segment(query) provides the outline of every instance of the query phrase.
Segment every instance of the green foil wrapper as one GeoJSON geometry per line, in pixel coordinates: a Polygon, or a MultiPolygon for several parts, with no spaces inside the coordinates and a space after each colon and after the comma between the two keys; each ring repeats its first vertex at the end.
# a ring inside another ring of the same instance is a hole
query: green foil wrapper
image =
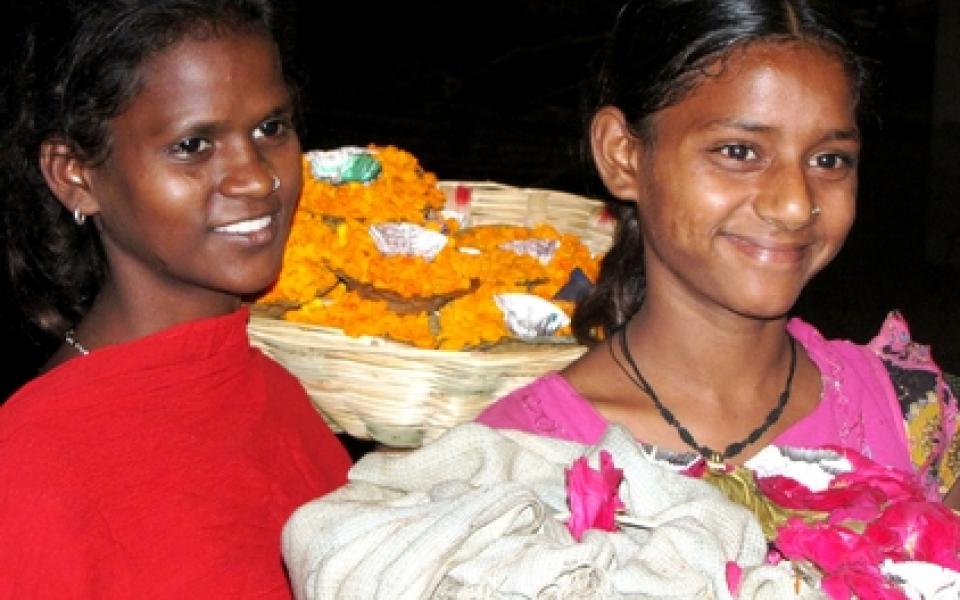
{"type": "Polygon", "coordinates": [[[309,151],[307,155],[310,163],[312,177],[317,180],[326,181],[335,185],[350,182],[366,183],[375,180],[379,175],[382,169],[381,165],[372,152],[363,148],[350,146],[327,151],[317,150],[309,151]]]}

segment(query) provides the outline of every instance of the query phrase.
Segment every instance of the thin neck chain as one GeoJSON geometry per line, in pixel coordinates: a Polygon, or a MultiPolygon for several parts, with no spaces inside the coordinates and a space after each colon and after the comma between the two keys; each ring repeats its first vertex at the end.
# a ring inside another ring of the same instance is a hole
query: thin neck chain
{"type": "Polygon", "coordinates": [[[743,440],[731,443],[721,453],[707,446],[698,443],[691,433],[677,420],[675,416],[660,400],[652,387],[642,374],[633,357],[628,344],[625,328],[620,330],[620,344],[622,353],[633,371],[635,378],[628,375],[629,379],[650,397],[661,416],[667,423],[676,429],[681,439],[703,457],[711,467],[720,467],[725,460],[732,458],[740,453],[749,445],[755,442],[779,419],[791,393],[792,383],[796,368],[796,343],[791,336],[790,341],[791,355],[789,371],[784,388],[777,403],[759,426],[749,433],[743,440]]]}
{"type": "Polygon", "coordinates": [[[64,337],[65,342],[80,354],[83,355],[88,355],[90,351],[75,338],[75,329],[70,329],[65,332],[64,337]]]}

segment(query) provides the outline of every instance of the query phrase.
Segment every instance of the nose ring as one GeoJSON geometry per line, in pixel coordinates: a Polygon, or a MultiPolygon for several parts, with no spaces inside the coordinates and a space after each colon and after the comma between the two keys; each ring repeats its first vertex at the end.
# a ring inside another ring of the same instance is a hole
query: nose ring
{"type": "Polygon", "coordinates": [[[280,188],[281,184],[281,180],[279,176],[277,175],[273,175],[272,182],[272,191],[276,191],[280,188]]]}
{"type": "Polygon", "coordinates": [[[814,206],[811,210],[811,216],[814,217],[819,216],[822,212],[822,208],[819,206],[814,206]]]}

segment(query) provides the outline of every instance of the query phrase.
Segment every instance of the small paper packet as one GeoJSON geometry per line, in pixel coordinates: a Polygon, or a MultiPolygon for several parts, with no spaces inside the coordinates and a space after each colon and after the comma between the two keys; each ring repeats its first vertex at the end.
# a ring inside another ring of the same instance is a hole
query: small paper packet
{"type": "Polygon", "coordinates": [[[433,260],[446,245],[448,237],[438,232],[407,222],[383,223],[370,226],[369,233],[379,251],[384,255],[403,255],[420,257],[429,262],[433,260]]]}
{"type": "Polygon", "coordinates": [[[550,263],[559,248],[560,244],[560,240],[528,239],[516,240],[501,244],[500,248],[511,251],[519,255],[527,255],[536,258],[542,265],[546,265],[550,263]]]}
{"type": "Polygon", "coordinates": [[[570,320],[564,311],[554,304],[536,295],[519,293],[503,293],[494,295],[494,301],[503,313],[505,321],[513,334],[523,339],[550,336],[569,324],[570,320]]]}

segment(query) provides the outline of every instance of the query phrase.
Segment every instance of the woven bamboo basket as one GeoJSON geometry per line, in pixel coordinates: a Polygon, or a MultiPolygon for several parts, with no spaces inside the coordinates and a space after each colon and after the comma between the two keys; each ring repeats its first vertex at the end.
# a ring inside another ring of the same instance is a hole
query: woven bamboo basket
{"type": "MultiPolygon", "coordinates": [[[[452,426],[472,419],[495,399],[546,372],[564,367],[582,354],[586,349],[569,338],[503,343],[482,351],[447,351],[423,349],[377,337],[351,337],[334,328],[294,323],[258,314],[255,309],[248,328],[253,343],[290,370],[302,382],[315,406],[334,430],[394,447],[416,447],[433,439],[452,426]]],[[[533,188],[519,188],[492,182],[440,181],[440,187],[450,197],[459,186],[469,188],[471,224],[517,224],[531,226],[546,222],[564,233],[577,234],[594,254],[601,254],[609,248],[613,223],[600,217],[604,207],[601,201],[565,192],[533,188]]]]}

